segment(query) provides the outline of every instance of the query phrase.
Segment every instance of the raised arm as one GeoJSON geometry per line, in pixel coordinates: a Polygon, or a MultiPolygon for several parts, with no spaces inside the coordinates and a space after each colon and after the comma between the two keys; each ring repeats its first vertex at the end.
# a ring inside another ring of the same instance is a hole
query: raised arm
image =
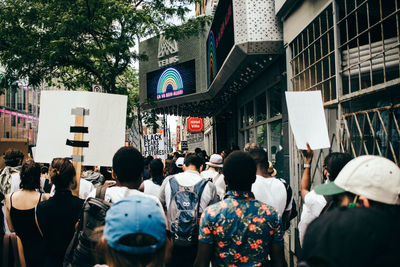
{"type": "Polygon", "coordinates": [[[313,152],[310,147],[308,143],[307,141],[306,146],[307,144],[307,150],[303,152],[306,158],[306,160],[305,164],[309,165],[306,168],[305,166],[301,181],[301,196],[304,202],[304,200],[305,196],[309,193],[311,185],[310,179],[311,165],[312,160],[313,156],[313,152]]]}

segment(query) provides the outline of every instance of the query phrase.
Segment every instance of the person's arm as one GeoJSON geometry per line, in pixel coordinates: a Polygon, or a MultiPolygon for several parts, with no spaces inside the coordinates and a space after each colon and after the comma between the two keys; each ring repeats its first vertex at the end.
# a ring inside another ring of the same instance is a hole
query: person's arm
{"type": "Polygon", "coordinates": [[[272,244],[270,253],[271,261],[271,267],[286,267],[287,265],[285,259],[284,253],[284,249],[283,245],[273,244],[272,244]]]}
{"type": "MultiPolygon", "coordinates": [[[[304,170],[301,181],[301,196],[304,202],[305,197],[310,191],[311,184],[310,179],[311,168],[309,167],[305,167],[304,170]]],[[[313,156],[313,152],[310,147],[307,141],[306,146],[307,144],[307,149],[304,153],[306,157],[306,160],[305,164],[307,164],[311,165],[312,160],[313,156]]]]}
{"type": "Polygon", "coordinates": [[[6,198],[6,220],[8,227],[10,231],[10,232],[14,232],[14,230],[11,219],[10,214],[11,205],[10,202],[11,194],[7,194],[5,200],[6,198]]]}
{"type": "Polygon", "coordinates": [[[144,182],[142,182],[138,189],[139,191],[144,192],[144,182]]]}
{"type": "Polygon", "coordinates": [[[24,254],[23,246],[21,241],[19,237],[17,235],[17,244],[20,263],[20,267],[26,267],[26,264],[24,254]]]}
{"type": "Polygon", "coordinates": [[[196,267],[209,267],[209,266],[213,252],[213,246],[210,244],[199,242],[198,244],[197,255],[193,266],[196,267]]]}

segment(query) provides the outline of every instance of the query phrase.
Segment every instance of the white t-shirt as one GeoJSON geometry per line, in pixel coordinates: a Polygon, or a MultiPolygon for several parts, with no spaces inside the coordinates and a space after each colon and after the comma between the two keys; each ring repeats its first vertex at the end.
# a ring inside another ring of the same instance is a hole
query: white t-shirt
{"type": "MultiPolygon", "coordinates": [[[[280,216],[282,216],[285,209],[286,204],[287,200],[287,194],[285,186],[281,181],[275,178],[266,178],[256,174],[256,180],[252,186],[252,191],[256,199],[273,207],[277,210],[280,216]]],[[[293,197],[290,201],[286,210],[291,210],[293,197]]]]}
{"type": "MultiPolygon", "coordinates": [[[[87,198],[89,194],[94,188],[93,184],[91,182],[87,181],[84,179],[80,179],[80,182],[79,195],[81,199],[85,199],[87,198]]],[[[54,185],[51,187],[50,196],[53,196],[55,193],[55,187],[54,185]]]]}
{"type": "MultiPolygon", "coordinates": [[[[171,195],[171,187],[169,181],[174,176],[179,185],[184,186],[192,186],[203,180],[199,172],[195,171],[185,171],[185,172],[170,176],[166,178],[161,186],[159,198],[161,203],[168,208],[170,203],[171,195]]],[[[216,192],[215,184],[209,182],[206,185],[201,196],[200,206],[199,208],[199,212],[202,213],[208,205],[212,204],[218,201],[218,196],[216,192]]]]}
{"type": "Polygon", "coordinates": [[[148,179],[143,182],[144,184],[144,193],[150,195],[154,196],[158,198],[159,196],[161,186],[154,183],[152,180],[148,179]]]}
{"type": "Polygon", "coordinates": [[[321,212],[326,205],[327,203],[324,197],[321,195],[316,194],[314,190],[312,190],[305,196],[301,215],[299,224],[298,226],[300,238],[300,242],[301,246],[302,244],[306,230],[309,224],[320,215],[321,212]]]}
{"type": "Polygon", "coordinates": [[[213,182],[216,187],[217,193],[219,197],[221,200],[224,198],[226,191],[226,185],[224,179],[224,175],[222,174],[218,175],[219,173],[213,170],[210,169],[202,172],[201,171],[201,175],[204,179],[208,179],[211,178],[213,182]]]}
{"type": "MultiPolygon", "coordinates": [[[[158,198],[150,195],[147,195],[135,189],[129,189],[128,187],[118,186],[113,186],[106,189],[104,200],[113,204],[131,195],[138,194],[143,196],[144,197],[149,197],[154,199],[158,202],[159,202],[158,198]]],[[[91,197],[95,197],[96,195],[96,189],[93,190],[93,191],[89,193],[88,198],[91,197]]],[[[162,207],[161,204],[160,207],[162,207]]]]}

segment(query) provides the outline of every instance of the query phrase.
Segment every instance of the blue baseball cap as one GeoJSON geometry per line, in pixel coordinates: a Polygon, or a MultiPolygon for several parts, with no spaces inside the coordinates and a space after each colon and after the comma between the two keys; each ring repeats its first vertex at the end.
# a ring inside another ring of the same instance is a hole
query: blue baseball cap
{"type": "Polygon", "coordinates": [[[163,209],[157,200],[152,197],[139,193],[130,196],[114,204],[106,213],[104,235],[108,245],[115,250],[119,252],[123,252],[131,254],[140,254],[153,253],[165,245],[167,232],[166,227],[166,221],[163,209]],[[155,237],[156,243],[148,246],[129,246],[120,243],[121,238],[132,234],[143,234],[155,237]]]}

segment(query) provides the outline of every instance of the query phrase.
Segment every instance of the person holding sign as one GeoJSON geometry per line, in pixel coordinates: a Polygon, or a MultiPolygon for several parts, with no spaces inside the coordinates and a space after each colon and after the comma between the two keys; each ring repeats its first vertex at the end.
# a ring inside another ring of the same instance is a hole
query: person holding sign
{"type": "MultiPolygon", "coordinates": [[[[301,196],[303,201],[303,205],[300,222],[298,226],[300,237],[300,244],[302,244],[306,230],[309,224],[320,215],[321,212],[327,204],[326,200],[323,196],[316,194],[314,190],[310,190],[311,184],[310,177],[311,169],[311,165],[313,157],[313,152],[310,147],[310,145],[306,142],[307,150],[303,152],[306,158],[306,162],[304,165],[304,170],[301,181],[301,196]]],[[[352,158],[349,154],[343,153],[339,153],[335,152],[330,154],[324,159],[323,174],[325,182],[333,182],[336,178],[340,171],[352,158]]]]}

